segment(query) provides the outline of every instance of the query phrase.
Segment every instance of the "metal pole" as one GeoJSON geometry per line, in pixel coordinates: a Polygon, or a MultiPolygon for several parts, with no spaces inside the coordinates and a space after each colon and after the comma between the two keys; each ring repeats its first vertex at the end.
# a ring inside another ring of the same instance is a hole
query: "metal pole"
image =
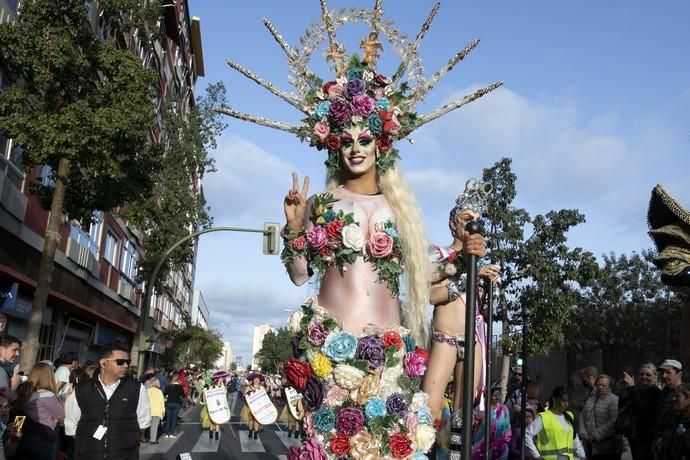
{"type": "Polygon", "coordinates": [[[488,285],[487,319],[486,360],[486,372],[485,370],[487,392],[485,396],[485,415],[484,419],[485,451],[485,459],[490,460],[491,444],[490,433],[491,411],[491,388],[492,374],[491,370],[492,362],[492,340],[493,318],[494,282],[489,280],[488,285]]]}
{"type": "Polygon", "coordinates": [[[215,227],[201,230],[187,235],[172,245],[159,259],[145,287],[145,294],[142,303],[141,311],[133,344],[132,352],[136,351],[136,357],[132,355],[132,359],[136,359],[139,370],[143,372],[144,364],[144,354],[146,346],[146,336],[149,332],[151,328],[150,319],[150,303],[153,292],[156,279],[162,267],[174,250],[186,242],[203,234],[215,232],[226,231],[257,233],[267,234],[271,233],[264,229],[253,229],[233,227],[215,227]]]}
{"type": "Polygon", "coordinates": [[[525,441],[526,419],[525,415],[527,403],[527,393],[526,391],[528,379],[528,365],[527,361],[528,347],[528,317],[527,308],[523,304],[522,311],[523,328],[522,335],[522,378],[521,401],[521,414],[520,418],[521,434],[521,460],[525,460],[526,451],[525,450],[525,441]]]}
{"type": "MultiPolygon", "coordinates": [[[[462,424],[462,444],[463,460],[468,460],[472,458],[473,401],[474,397],[474,361],[475,339],[475,319],[477,280],[477,255],[469,255],[467,263],[467,281],[465,309],[465,338],[463,375],[462,424]]],[[[466,226],[466,230],[471,234],[475,234],[481,231],[480,223],[476,221],[469,221],[466,226]]]]}

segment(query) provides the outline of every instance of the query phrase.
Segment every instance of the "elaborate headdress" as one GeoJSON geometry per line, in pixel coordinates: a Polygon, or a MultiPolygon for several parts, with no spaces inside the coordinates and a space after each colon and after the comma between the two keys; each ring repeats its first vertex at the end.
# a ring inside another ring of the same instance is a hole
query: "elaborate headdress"
{"type": "Polygon", "coordinates": [[[684,208],[672,197],[666,191],[661,185],[657,185],[652,191],[648,213],[649,233],[658,250],[658,255],[654,259],[654,263],[662,271],[661,280],[669,286],[690,288],[690,212],[684,208]]]}
{"type": "Polygon", "coordinates": [[[480,214],[484,214],[488,205],[488,199],[494,187],[489,183],[483,183],[475,179],[469,179],[466,183],[465,190],[456,200],[456,204],[451,213],[451,218],[463,210],[469,210],[474,211],[480,214]]]}
{"type": "Polygon", "coordinates": [[[354,124],[365,124],[376,138],[379,151],[377,165],[381,174],[390,168],[398,157],[398,151],[392,147],[392,142],[406,137],[414,130],[480,97],[502,85],[500,81],[487,86],[423,115],[414,113],[414,106],[460,61],[479,44],[479,40],[472,41],[430,77],[425,76],[418,48],[441,4],[436,2],[413,42],[396,29],[391,21],[383,19],[382,0],[375,0],[374,9],[345,8],[336,12],[328,9],[325,0],[320,0],[322,12],[321,21],[312,25],[299,40],[299,47],[291,48],[268,19],[264,19],[264,24],[285,53],[291,75],[290,80],[297,93],[286,93],[235,62],[228,60],[228,65],[305,114],[298,126],[240,112],[224,107],[216,110],[232,117],[296,134],[300,139],[321,150],[329,151],[326,163],[331,174],[339,168],[338,153],[340,146],[340,134],[344,128],[354,124]],[[336,40],[336,28],[351,22],[365,22],[372,30],[359,44],[364,51],[361,59],[356,53],[347,59],[344,46],[336,40]],[[391,78],[377,72],[378,51],[383,48],[378,40],[379,33],[387,39],[400,57],[401,63],[391,78]],[[327,39],[329,44],[325,53],[326,60],[331,62],[336,77],[325,82],[309,70],[308,64],[312,54],[327,39]]]}

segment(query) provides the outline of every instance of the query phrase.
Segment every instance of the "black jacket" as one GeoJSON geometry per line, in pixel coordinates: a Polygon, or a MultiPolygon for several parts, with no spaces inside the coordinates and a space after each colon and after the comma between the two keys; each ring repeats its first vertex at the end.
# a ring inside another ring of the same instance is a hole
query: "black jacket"
{"type": "Polygon", "coordinates": [[[133,379],[126,378],[122,380],[108,401],[98,377],[76,386],[76,394],[77,402],[81,411],[81,416],[77,425],[75,441],[75,460],[135,460],[139,458],[139,425],[137,415],[137,409],[141,384],[133,379]],[[99,441],[93,437],[100,424],[108,428],[105,434],[99,441]]]}

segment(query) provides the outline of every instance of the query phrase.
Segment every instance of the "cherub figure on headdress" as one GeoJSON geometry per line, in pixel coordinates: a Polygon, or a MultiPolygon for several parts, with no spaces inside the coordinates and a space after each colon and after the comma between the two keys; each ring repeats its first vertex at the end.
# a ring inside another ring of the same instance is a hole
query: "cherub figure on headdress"
{"type": "Polygon", "coordinates": [[[344,45],[338,42],[334,42],[330,44],[330,46],[325,53],[325,58],[327,62],[332,62],[331,68],[335,73],[337,78],[343,76],[348,67],[347,64],[347,59],[344,45]]]}
{"type": "Polygon", "coordinates": [[[373,69],[375,69],[377,61],[380,56],[378,50],[383,51],[383,47],[378,38],[378,33],[375,31],[371,31],[367,37],[362,39],[360,47],[363,51],[362,61],[366,63],[373,69]]]}

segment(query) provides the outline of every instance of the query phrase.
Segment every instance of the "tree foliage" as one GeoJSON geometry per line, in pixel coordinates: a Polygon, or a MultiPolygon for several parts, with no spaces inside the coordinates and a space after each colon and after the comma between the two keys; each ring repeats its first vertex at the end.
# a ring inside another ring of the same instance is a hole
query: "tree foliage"
{"type": "MultiPolygon", "coordinates": [[[[206,93],[186,114],[179,113],[174,103],[175,95],[168,101],[164,116],[164,155],[154,176],[153,199],[147,195],[128,205],[124,215],[128,221],[140,223],[147,230],[145,258],[139,267],[139,279],[147,281],[155,265],[168,248],[187,235],[202,228],[210,226],[212,220],[200,189],[201,180],[206,173],[214,171],[213,161],[208,152],[216,148],[216,139],[225,127],[218,113],[212,108],[225,105],[225,88],[221,82],[208,86],[206,93]]],[[[182,245],[171,254],[157,278],[158,288],[170,269],[179,269],[186,264],[192,262],[194,241],[182,245]]]]}
{"type": "Polygon", "coordinates": [[[573,311],[573,318],[567,332],[566,346],[569,351],[618,350],[628,350],[646,359],[659,358],[677,347],[673,346],[679,334],[679,325],[681,300],[676,294],[662,283],[658,271],[652,262],[654,254],[651,250],[629,255],[616,255],[612,253],[605,255],[597,276],[581,289],[581,297],[573,311]]]}
{"type": "Polygon", "coordinates": [[[168,344],[165,351],[162,356],[163,363],[169,368],[174,369],[179,369],[193,364],[199,369],[208,369],[213,368],[215,363],[222,353],[223,343],[217,332],[208,330],[195,325],[184,328],[166,331],[160,335],[162,340],[168,344]]]}
{"type": "MultiPolygon", "coordinates": [[[[35,166],[47,165],[52,168],[54,181],[60,159],[69,159],[69,172],[64,179],[66,191],[62,210],[72,218],[90,220],[94,209],[109,210],[137,197],[150,193],[152,185],[151,174],[159,165],[161,150],[147,140],[156,112],[149,93],[156,74],[145,67],[128,49],[118,49],[114,38],[121,33],[128,33],[131,26],[140,24],[145,35],[145,23],[156,10],[144,10],[138,0],[105,0],[98,2],[112,18],[104,32],[105,42],[90,26],[84,1],[76,0],[53,1],[45,0],[23,1],[18,24],[0,24],[0,60],[7,79],[17,82],[0,94],[0,132],[14,139],[23,149],[22,168],[28,174],[35,166]]],[[[33,184],[32,189],[37,193],[44,208],[50,209],[54,188],[45,184],[33,184]]]]}
{"type": "Polygon", "coordinates": [[[271,373],[279,373],[282,369],[285,362],[292,357],[292,352],[291,341],[293,334],[285,327],[281,327],[276,332],[270,331],[264,336],[262,347],[258,353],[256,358],[261,367],[262,372],[271,373]]]}
{"type": "Polygon", "coordinates": [[[492,184],[494,189],[485,216],[488,259],[501,267],[501,284],[497,310],[498,316],[503,322],[503,346],[508,355],[516,350],[516,342],[521,336],[523,307],[528,311],[529,344],[530,352],[542,354],[563,343],[565,330],[570,320],[570,313],[578,298],[578,285],[591,279],[596,273],[596,263],[592,254],[580,248],[570,248],[567,243],[567,233],[571,228],[585,222],[585,217],[579,211],[566,209],[550,211],[533,217],[524,209],[515,207],[513,202],[517,194],[516,186],[517,176],[511,171],[511,158],[503,158],[491,167],[483,170],[483,180],[492,184]]]}

